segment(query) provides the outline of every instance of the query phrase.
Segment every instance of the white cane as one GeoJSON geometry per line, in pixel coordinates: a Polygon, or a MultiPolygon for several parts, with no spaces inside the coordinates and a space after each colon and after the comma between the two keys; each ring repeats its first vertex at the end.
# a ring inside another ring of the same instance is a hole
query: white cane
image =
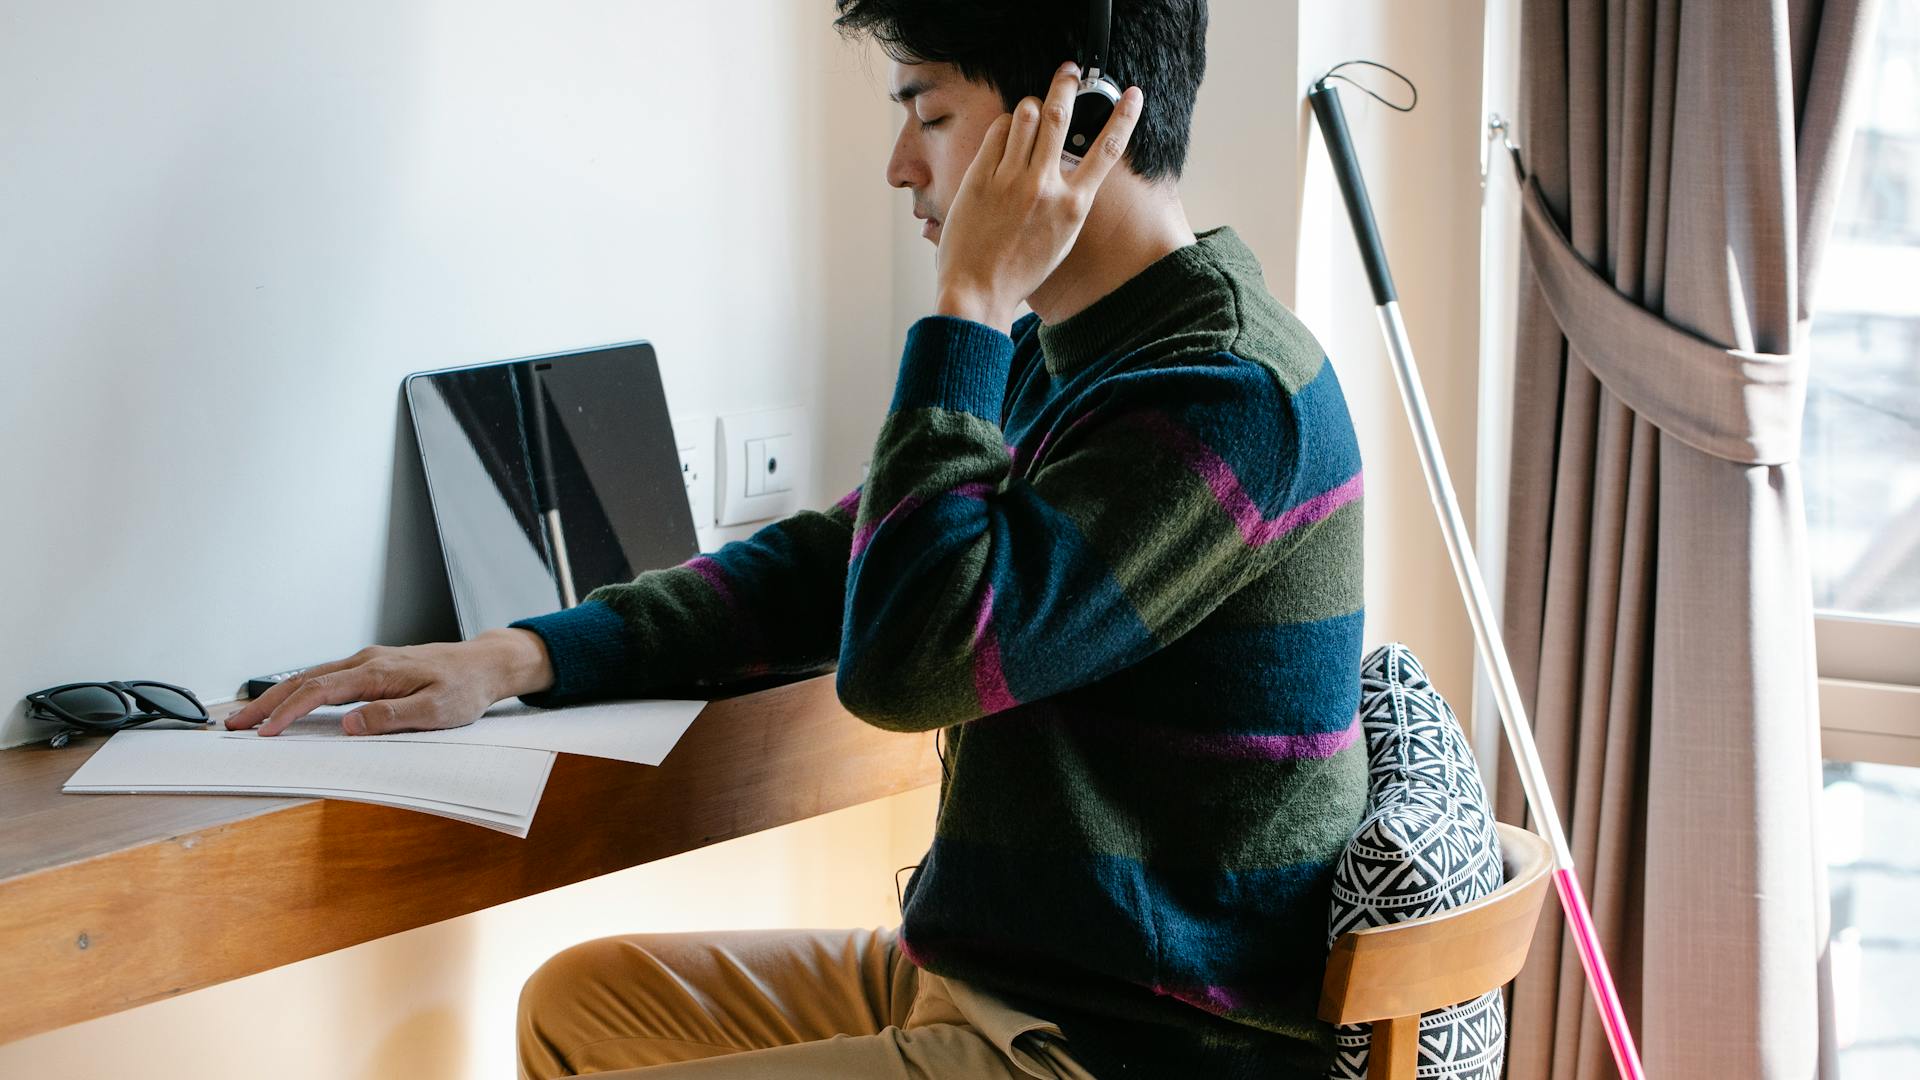
{"type": "Polygon", "coordinates": [[[1644,1080],[1644,1073],[1595,929],[1539,758],[1478,562],[1473,552],[1424,393],[1356,155],[1353,150],[1337,91],[1322,77],[1307,94],[1319,124],[1367,272],[1396,380],[1446,546],[1473,628],[1479,655],[1492,684],[1497,708],[1533,820],[1551,847],[1555,864],[1554,883],[1622,1080],[1644,1080]]]}

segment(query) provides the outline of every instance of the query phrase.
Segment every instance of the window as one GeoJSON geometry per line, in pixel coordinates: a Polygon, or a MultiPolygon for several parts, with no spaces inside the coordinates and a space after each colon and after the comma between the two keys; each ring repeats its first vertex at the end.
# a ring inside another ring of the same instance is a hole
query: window
{"type": "Polygon", "coordinates": [[[1817,283],[1803,459],[1815,601],[1822,612],[1819,626],[1824,744],[1830,758],[1920,766],[1920,108],[1920,0],[1888,0],[1865,61],[1859,116],[1832,233],[1817,283]]]}
{"type": "Polygon", "coordinates": [[[1831,960],[1836,1002],[1837,1035],[1843,1080],[1903,1080],[1920,1075],[1920,1036],[1914,1003],[1920,989],[1920,937],[1915,934],[1911,914],[1920,903],[1920,838],[1914,831],[1920,805],[1920,769],[1869,763],[1828,761],[1822,809],[1832,902],[1831,960]]]}
{"type": "Polygon", "coordinates": [[[1883,25],[1869,56],[1859,120],[1834,225],[1814,296],[1813,355],[1806,419],[1808,512],[1817,604],[1838,613],[1920,622],[1920,107],[1920,2],[1893,0],[1882,11],[1883,25]]]}
{"type": "Polygon", "coordinates": [[[1920,933],[1908,913],[1920,906],[1920,108],[1920,0],[1887,0],[1866,62],[1858,122],[1834,227],[1817,288],[1803,462],[1818,629],[1825,781],[1822,817],[1832,899],[1832,960],[1843,1080],[1889,1080],[1920,1075],[1920,933]]]}

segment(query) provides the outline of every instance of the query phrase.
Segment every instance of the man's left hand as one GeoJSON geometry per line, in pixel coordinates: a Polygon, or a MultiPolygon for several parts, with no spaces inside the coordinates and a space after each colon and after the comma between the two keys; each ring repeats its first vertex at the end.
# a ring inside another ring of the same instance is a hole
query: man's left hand
{"type": "Polygon", "coordinates": [[[1078,83],[1078,67],[1070,62],[1057,71],[1044,102],[1029,96],[1010,114],[999,116],[989,128],[945,218],[937,254],[937,314],[972,319],[1009,333],[1016,308],[1055,270],[1073,246],[1102,182],[1123,156],[1143,103],[1138,87],[1128,88],[1083,161],[1069,173],[1062,170],[1061,157],[1078,83]]]}

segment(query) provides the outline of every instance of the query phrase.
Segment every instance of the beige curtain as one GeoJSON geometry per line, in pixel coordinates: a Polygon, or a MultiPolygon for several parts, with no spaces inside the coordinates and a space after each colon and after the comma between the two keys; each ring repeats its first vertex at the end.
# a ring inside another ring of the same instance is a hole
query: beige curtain
{"type": "MultiPolygon", "coordinates": [[[[1504,620],[1509,649],[1571,844],[1649,1074],[1657,1080],[1811,1078],[1830,1065],[1825,979],[1826,897],[1814,836],[1819,760],[1811,600],[1798,456],[1807,364],[1808,291],[1849,141],[1845,89],[1866,40],[1868,0],[1532,0],[1523,9],[1520,143],[1533,179],[1526,198],[1504,620]]],[[[1528,966],[1513,987],[1509,1078],[1579,1080],[1615,1075],[1576,957],[1550,902],[1528,966]]],[[[1524,803],[1509,761],[1502,766],[1501,817],[1521,821],[1524,803]]]]}

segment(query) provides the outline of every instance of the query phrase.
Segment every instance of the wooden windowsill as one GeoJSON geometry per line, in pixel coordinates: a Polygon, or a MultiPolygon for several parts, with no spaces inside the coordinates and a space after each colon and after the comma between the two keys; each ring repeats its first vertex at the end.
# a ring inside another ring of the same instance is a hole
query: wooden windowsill
{"type": "Polygon", "coordinates": [[[449,819],[394,808],[329,800],[219,796],[62,795],[59,788],[101,743],[84,738],[65,748],[24,747],[0,754],[0,985],[23,989],[0,1014],[2,1043],[471,912],[646,862],[938,782],[939,768],[930,737],[885,733],[842,709],[830,674],[712,701],[659,768],[569,755],[558,757],[529,836],[524,840],[449,819]]]}

